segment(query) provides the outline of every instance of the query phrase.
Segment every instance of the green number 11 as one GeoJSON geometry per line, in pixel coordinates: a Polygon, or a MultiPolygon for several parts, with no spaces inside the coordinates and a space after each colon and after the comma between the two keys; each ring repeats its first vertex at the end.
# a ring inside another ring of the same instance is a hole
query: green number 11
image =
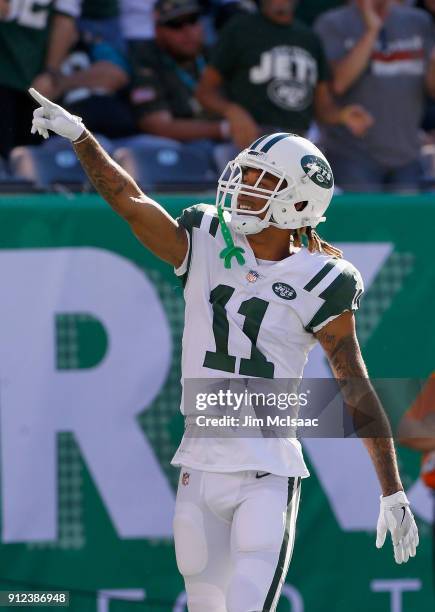
{"type": "MultiPolygon", "coordinates": [[[[207,351],[203,362],[204,367],[227,372],[235,373],[236,363],[236,357],[228,354],[229,324],[225,307],[235,291],[232,287],[225,285],[219,285],[211,291],[209,300],[213,309],[213,331],[216,347],[216,352],[207,351]]],[[[256,346],[261,324],[270,303],[257,297],[253,297],[241,303],[238,313],[244,315],[245,319],[242,330],[252,343],[250,359],[241,358],[239,371],[240,375],[268,378],[274,378],[274,364],[268,361],[264,355],[256,346]]]]}

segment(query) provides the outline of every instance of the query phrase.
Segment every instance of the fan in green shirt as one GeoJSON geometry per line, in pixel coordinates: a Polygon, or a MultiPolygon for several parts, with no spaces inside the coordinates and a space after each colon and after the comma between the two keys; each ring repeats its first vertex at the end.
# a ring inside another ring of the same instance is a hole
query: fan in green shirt
{"type": "Polygon", "coordinates": [[[10,0],[7,4],[3,2],[0,20],[0,102],[2,110],[0,117],[0,155],[6,157],[14,146],[35,143],[39,140],[30,134],[30,127],[34,105],[27,93],[27,89],[44,71],[46,82],[50,84],[50,70],[56,70],[68,50],[74,30],[74,20],[80,13],[80,0],[27,0],[20,2],[10,0]]]}
{"type": "Polygon", "coordinates": [[[354,105],[340,108],[335,104],[329,89],[329,74],[323,48],[318,36],[307,27],[294,19],[294,0],[261,0],[259,14],[245,15],[233,18],[222,31],[209,64],[203,73],[196,95],[205,109],[229,120],[232,139],[237,147],[244,148],[261,135],[277,131],[305,134],[314,118],[321,122],[332,124],[343,124],[356,135],[361,136],[371,124],[371,117],[360,107],[354,105]]]}
{"type": "Polygon", "coordinates": [[[0,21],[0,85],[23,91],[29,87],[37,74],[43,70],[53,16],[57,13],[76,18],[80,12],[80,4],[78,0],[27,0],[26,2],[18,3],[10,2],[10,9],[6,19],[0,21]]]}

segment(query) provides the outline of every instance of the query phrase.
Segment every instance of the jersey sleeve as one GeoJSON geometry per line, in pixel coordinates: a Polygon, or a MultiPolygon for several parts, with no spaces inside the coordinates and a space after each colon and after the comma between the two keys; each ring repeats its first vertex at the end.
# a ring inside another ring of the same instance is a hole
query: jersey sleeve
{"type": "Polygon", "coordinates": [[[323,302],[317,310],[305,328],[309,332],[313,333],[318,331],[328,323],[346,311],[356,311],[359,307],[360,298],[364,290],[363,280],[358,270],[349,263],[332,282],[318,296],[323,302]]]}
{"type": "Polygon", "coordinates": [[[199,204],[200,205],[194,205],[183,210],[182,214],[177,218],[177,222],[185,229],[188,237],[188,250],[185,258],[181,265],[178,268],[174,269],[176,275],[180,277],[184,287],[187,281],[192,257],[192,252],[194,248],[194,239],[193,232],[194,228],[200,229],[207,206],[199,204]]]}

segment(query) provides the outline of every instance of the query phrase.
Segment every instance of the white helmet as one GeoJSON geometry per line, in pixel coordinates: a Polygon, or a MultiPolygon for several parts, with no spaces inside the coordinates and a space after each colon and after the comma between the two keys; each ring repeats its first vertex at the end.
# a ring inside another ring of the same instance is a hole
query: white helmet
{"type": "Polygon", "coordinates": [[[228,163],[218,182],[216,205],[218,209],[231,211],[231,226],[237,233],[248,234],[255,234],[270,226],[286,229],[294,229],[307,226],[315,227],[318,223],[325,220],[324,214],[332,198],[334,186],[334,181],[332,171],[324,155],[315,145],[305,138],[290,133],[278,133],[260,137],[251,146],[244,150],[233,160],[228,163]],[[251,195],[265,200],[265,206],[260,210],[243,210],[238,207],[238,195],[251,195]],[[243,185],[242,170],[246,168],[260,169],[261,172],[254,186],[243,185]],[[267,172],[280,179],[273,191],[258,186],[267,172]],[[265,213],[263,220],[257,215],[265,213]]]}

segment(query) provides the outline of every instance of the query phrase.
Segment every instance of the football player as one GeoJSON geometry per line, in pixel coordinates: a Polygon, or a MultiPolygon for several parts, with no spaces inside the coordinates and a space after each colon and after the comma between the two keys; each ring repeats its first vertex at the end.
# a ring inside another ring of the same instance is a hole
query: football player
{"type": "MultiPolygon", "coordinates": [[[[182,363],[182,379],[253,379],[257,380],[300,379],[310,349],[320,341],[336,377],[340,382],[369,380],[355,333],[354,315],[363,287],[359,271],[341,257],[341,252],[321,238],[315,228],[323,219],[333,193],[333,175],[324,154],[307,139],[284,133],[262,136],[230,163],[219,180],[216,206],[200,205],[187,208],[177,220],[141,191],[132,178],[111,159],[79,119],[34,91],[29,92],[41,106],[35,110],[32,129],[47,138],[50,130],[71,140],[77,156],[98,192],[129,224],[136,237],[157,256],[172,265],[183,280],[186,305],[182,363]]],[[[275,610],[291,559],[302,478],[308,476],[299,442],[294,438],[259,437],[191,436],[185,435],[171,463],[181,468],[174,520],[174,532],[177,563],[185,581],[189,612],[254,612],[275,610]]],[[[417,554],[418,531],[399,476],[393,441],[389,435],[363,438],[382,488],[376,545],[381,547],[389,530],[398,564],[417,554]]],[[[346,403],[351,407],[362,406],[389,430],[386,418],[375,393],[368,384],[342,385],[346,403]]]]}

